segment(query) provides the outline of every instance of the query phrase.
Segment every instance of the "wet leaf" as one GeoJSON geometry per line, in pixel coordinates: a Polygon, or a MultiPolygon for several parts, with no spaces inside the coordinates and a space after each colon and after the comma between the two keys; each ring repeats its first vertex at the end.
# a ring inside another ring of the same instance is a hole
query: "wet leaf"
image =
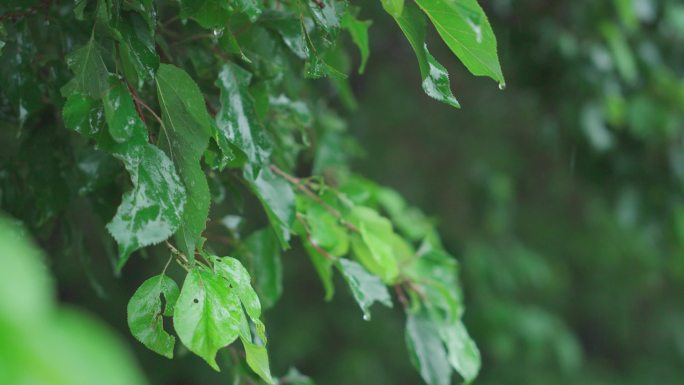
{"type": "Polygon", "coordinates": [[[236,290],[229,287],[229,283],[223,277],[199,267],[195,267],[188,273],[180,293],[174,312],[174,327],[180,339],[189,350],[201,357],[215,370],[220,371],[215,359],[217,351],[233,342],[240,334],[239,328],[244,316],[236,290]]]}
{"type": "Polygon", "coordinates": [[[246,169],[245,177],[262,204],[266,212],[270,222],[280,242],[282,249],[289,249],[290,229],[295,217],[295,195],[288,181],[277,175],[269,168],[269,167],[265,167],[260,170],[254,179],[246,169]]]}
{"type": "Polygon", "coordinates": [[[426,28],[426,22],[424,17],[415,5],[411,4],[406,4],[400,17],[395,17],[396,21],[399,25],[414,51],[418,60],[420,70],[422,79],[422,87],[426,94],[435,99],[458,108],[461,106],[451,92],[447,70],[429,53],[425,42],[426,28]]]}
{"type": "Polygon", "coordinates": [[[67,55],[67,64],[74,73],[74,78],[62,88],[62,92],[67,96],[73,93],[79,93],[94,98],[99,98],[106,92],[109,87],[108,78],[109,74],[96,42],[91,38],[86,45],[67,55]]]}
{"type": "Polygon", "coordinates": [[[503,87],[505,83],[498,59],[496,39],[485,13],[479,5],[476,0],[416,0],[416,4],[425,12],[446,44],[461,61],[471,73],[477,76],[488,76],[496,81],[503,87]]]}
{"type": "Polygon", "coordinates": [[[412,314],[408,314],[405,334],[407,346],[412,363],[416,368],[425,382],[429,385],[450,385],[452,370],[449,363],[447,353],[440,337],[438,328],[424,311],[419,311],[418,313],[412,314]]]}
{"type": "Polygon", "coordinates": [[[279,242],[275,234],[271,228],[266,228],[253,232],[244,242],[245,249],[243,252],[248,255],[251,260],[253,268],[255,281],[255,286],[262,304],[264,308],[269,308],[275,304],[280,297],[283,289],[282,284],[282,265],[279,242]]]}
{"type": "Polygon", "coordinates": [[[392,301],[387,288],[378,277],[371,274],[356,262],[344,258],[340,258],[337,266],[348,284],[357,303],[360,307],[363,313],[364,320],[370,320],[370,308],[373,303],[379,302],[388,307],[392,307],[392,301]]]}
{"type": "Polygon", "coordinates": [[[177,233],[178,245],[185,254],[192,258],[196,245],[204,228],[208,216],[210,201],[210,194],[205,174],[200,166],[200,162],[215,128],[212,120],[207,111],[203,96],[197,85],[184,70],[169,64],[160,64],[156,77],[157,93],[162,112],[163,126],[160,133],[159,144],[173,161],[186,189],[187,203],[183,213],[181,226],[177,233]]]}
{"type": "Polygon", "coordinates": [[[345,13],[341,21],[341,25],[350,33],[353,41],[359,49],[361,56],[361,62],[358,70],[359,74],[364,74],[365,68],[370,52],[368,38],[368,30],[372,23],[370,20],[358,20],[355,15],[352,15],[351,10],[345,13]]]}
{"type": "Polygon", "coordinates": [[[162,274],[148,279],[138,288],[129,301],[127,309],[127,315],[128,325],[133,336],[151,350],[168,358],[173,358],[173,351],[175,343],[175,337],[167,333],[163,327],[163,315],[169,316],[173,314],[174,307],[179,295],[179,289],[175,282],[170,278],[162,274]],[[163,309],[161,296],[164,297],[165,305],[163,309]]]}

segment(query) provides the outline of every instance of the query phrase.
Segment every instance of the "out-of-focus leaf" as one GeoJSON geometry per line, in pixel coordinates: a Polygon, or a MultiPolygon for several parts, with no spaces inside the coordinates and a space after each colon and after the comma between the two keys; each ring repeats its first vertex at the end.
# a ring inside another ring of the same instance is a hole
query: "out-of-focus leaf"
{"type": "Polygon", "coordinates": [[[230,6],[227,1],[215,0],[181,0],[181,8],[180,17],[184,19],[190,18],[198,22],[203,28],[220,28],[226,24],[230,16],[230,6]]]}
{"type": "Polygon", "coordinates": [[[439,336],[439,329],[425,312],[420,311],[416,313],[409,313],[407,317],[406,332],[405,332],[407,346],[411,360],[425,382],[429,385],[450,385],[452,370],[449,363],[447,352],[439,336]]]}
{"type": "Polygon", "coordinates": [[[445,344],[448,351],[448,360],[452,367],[462,376],[466,383],[473,382],[479,371],[481,362],[479,350],[469,335],[465,327],[460,320],[452,324],[447,324],[440,328],[440,334],[445,344]]]}
{"type": "Polygon", "coordinates": [[[394,235],[390,221],[380,215],[374,210],[370,208],[362,206],[355,206],[352,210],[348,220],[359,229],[360,234],[355,234],[352,238],[352,247],[355,255],[364,266],[371,272],[379,276],[386,282],[392,282],[397,276],[399,272],[396,258],[392,249],[392,239],[394,235]]]}
{"type": "Polygon", "coordinates": [[[129,301],[127,309],[127,319],[132,335],[150,349],[168,358],[173,358],[173,351],[175,343],[175,337],[167,333],[163,327],[163,315],[169,316],[173,314],[174,307],[179,295],[179,288],[172,279],[165,275],[161,274],[148,279],[138,288],[129,301]],[[162,309],[162,294],[166,305],[162,309]]]}
{"type": "Polygon", "coordinates": [[[387,288],[378,277],[371,274],[356,262],[344,258],[340,258],[337,266],[348,284],[356,301],[362,310],[364,320],[370,320],[370,306],[377,301],[388,307],[392,307],[392,301],[387,288]]]}
{"type": "Polygon", "coordinates": [[[247,363],[251,369],[265,381],[270,384],[275,384],[275,381],[271,375],[268,355],[266,347],[257,345],[243,339],[242,342],[245,350],[247,363]]]}
{"type": "Polygon", "coordinates": [[[381,3],[385,11],[395,18],[397,18],[401,16],[403,12],[404,6],[404,0],[381,0],[381,3]]]}
{"type": "Polygon", "coordinates": [[[265,228],[251,234],[244,242],[245,249],[243,252],[247,254],[251,260],[254,270],[255,286],[262,304],[264,308],[269,308],[275,304],[282,294],[282,264],[280,252],[279,242],[275,234],[271,228],[265,228]]]}
{"type": "Polygon", "coordinates": [[[368,20],[363,21],[358,19],[348,11],[344,15],[341,21],[341,26],[349,31],[353,41],[359,49],[361,56],[361,62],[358,70],[359,74],[364,74],[365,68],[370,52],[368,40],[368,30],[372,23],[372,21],[368,20]]]}

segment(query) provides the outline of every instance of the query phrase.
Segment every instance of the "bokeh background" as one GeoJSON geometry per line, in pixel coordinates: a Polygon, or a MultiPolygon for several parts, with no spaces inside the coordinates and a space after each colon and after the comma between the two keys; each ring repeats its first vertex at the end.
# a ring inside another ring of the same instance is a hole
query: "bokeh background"
{"type": "MultiPolygon", "coordinates": [[[[464,320],[482,352],[483,367],[475,384],[684,384],[684,75],[684,3],[673,0],[607,0],[603,1],[481,0],[498,39],[507,88],[501,91],[492,80],[471,77],[433,33],[429,50],[448,68],[461,111],[441,104],[422,94],[416,58],[398,28],[376,2],[362,2],[361,19],[372,19],[370,60],[364,76],[353,75],[351,83],[359,107],[350,111],[330,86],[333,105],[348,120],[348,128],[365,152],[354,161],[354,170],[401,192],[410,203],[435,218],[447,249],[458,258],[467,306],[464,320]]],[[[265,315],[274,374],[282,375],[293,365],[323,385],[410,385],[423,383],[409,361],[404,339],[404,318],[401,309],[374,308],[371,322],[366,322],[340,279],[334,300],[325,303],[320,282],[301,248],[284,253],[284,297],[265,315]]],[[[129,335],[125,322],[125,305],[139,283],[159,270],[145,255],[131,259],[124,272],[125,281],[113,276],[108,256],[93,253],[102,237],[102,223],[85,211],[69,218],[71,225],[86,230],[79,247],[54,253],[51,266],[56,276],[60,301],[86,308],[114,327],[133,349],[151,384],[232,384],[231,369],[216,374],[198,358],[180,351],[173,363],[144,348],[129,335]]],[[[36,236],[49,248],[51,228],[36,236]]]]}

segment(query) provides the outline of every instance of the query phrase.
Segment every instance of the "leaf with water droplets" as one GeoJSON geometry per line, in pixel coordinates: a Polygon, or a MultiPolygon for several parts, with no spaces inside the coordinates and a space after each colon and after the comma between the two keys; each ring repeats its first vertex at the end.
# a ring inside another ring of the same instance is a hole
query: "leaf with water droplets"
{"type": "Polygon", "coordinates": [[[141,119],[138,115],[132,98],[125,84],[118,82],[105,94],[103,101],[106,121],[109,129],[109,132],[113,139],[120,143],[130,139],[134,131],[146,131],[141,119]]]}
{"type": "Polygon", "coordinates": [[[363,316],[364,320],[370,320],[370,306],[377,301],[390,308],[393,306],[391,298],[386,286],[382,282],[379,277],[371,274],[356,262],[344,258],[340,258],[337,265],[338,268],[347,282],[357,303],[363,312],[363,316]]]}
{"type": "Polygon", "coordinates": [[[120,34],[119,42],[120,54],[123,69],[127,79],[132,83],[140,86],[142,80],[153,79],[156,71],[160,63],[159,57],[156,53],[155,48],[154,36],[150,31],[143,18],[135,14],[130,14],[126,20],[118,23],[116,27],[120,34]]]}
{"type": "Polygon", "coordinates": [[[208,216],[210,201],[210,194],[206,177],[200,165],[200,161],[207,147],[211,135],[215,130],[214,123],[207,111],[204,98],[198,86],[184,70],[169,64],[160,64],[156,77],[157,93],[162,113],[163,125],[160,133],[159,144],[173,161],[180,175],[187,192],[187,204],[182,217],[182,224],[177,233],[178,245],[187,256],[192,258],[196,245],[204,228],[208,216]]]}
{"type": "Polygon", "coordinates": [[[221,92],[220,99],[221,107],[216,116],[216,121],[218,129],[216,133],[216,141],[224,155],[232,153],[234,146],[243,152],[247,158],[250,170],[255,172],[267,162],[271,149],[270,138],[256,115],[254,101],[248,90],[252,74],[233,63],[229,63],[222,67],[216,83],[221,92]]]}
{"type": "Polygon", "coordinates": [[[195,267],[188,273],[177,301],[174,313],[174,328],[182,343],[191,351],[204,359],[215,371],[220,371],[215,359],[218,350],[230,344],[240,335],[240,325],[244,319],[244,314],[236,290],[229,287],[229,283],[222,277],[201,267],[195,267]]]}
{"type": "Polygon", "coordinates": [[[74,78],[62,88],[62,93],[67,96],[74,93],[78,93],[95,98],[101,97],[107,90],[109,86],[108,79],[109,74],[96,42],[91,38],[86,45],[69,54],[66,59],[68,67],[74,72],[74,78]]]}
{"type": "Polygon", "coordinates": [[[113,152],[114,156],[123,162],[130,176],[133,186],[131,190],[125,193],[114,217],[107,225],[107,229],[117,242],[119,246],[119,260],[116,268],[121,269],[128,259],[132,252],[142,247],[162,242],[172,235],[179,228],[186,201],[186,191],[170,159],[158,148],[145,142],[137,142],[118,146],[113,152]]]}
{"type": "Polygon", "coordinates": [[[404,6],[404,9],[400,17],[395,17],[396,21],[405,35],[416,55],[418,61],[422,79],[422,88],[428,96],[458,108],[461,106],[452,93],[449,80],[448,73],[444,67],[430,54],[425,43],[426,31],[426,23],[425,18],[415,5],[409,3],[404,6]]]}
{"type": "Polygon", "coordinates": [[[416,3],[428,16],[444,41],[451,50],[461,61],[471,73],[477,76],[488,76],[501,84],[505,84],[505,82],[498,59],[496,38],[484,12],[476,0],[416,0],[416,3]]]}
{"type": "Polygon", "coordinates": [[[163,327],[163,316],[169,316],[173,314],[174,307],[179,295],[179,288],[172,279],[165,275],[161,274],[148,279],[138,288],[129,301],[127,308],[127,322],[133,336],[151,350],[168,358],[173,358],[173,351],[175,343],[175,337],[167,333],[163,327]],[[162,308],[162,294],[166,305],[162,308]]]}
{"type": "Polygon", "coordinates": [[[239,260],[231,257],[222,257],[224,258],[213,257],[214,267],[215,273],[226,279],[235,290],[241,302],[252,321],[263,328],[263,325],[259,319],[261,315],[261,305],[256,292],[251,285],[251,279],[249,273],[239,260]]]}

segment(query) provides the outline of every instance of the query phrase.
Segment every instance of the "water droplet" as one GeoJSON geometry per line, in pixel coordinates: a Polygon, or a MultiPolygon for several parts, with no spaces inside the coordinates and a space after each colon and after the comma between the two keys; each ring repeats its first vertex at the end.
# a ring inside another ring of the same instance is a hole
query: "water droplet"
{"type": "Polygon", "coordinates": [[[498,86],[500,90],[504,90],[506,87],[506,83],[504,82],[500,82],[498,85],[498,86]]]}
{"type": "Polygon", "coordinates": [[[220,38],[223,34],[224,30],[222,29],[215,29],[214,28],[213,33],[214,38],[220,38]]]}
{"type": "Polygon", "coordinates": [[[370,314],[366,313],[363,316],[363,320],[368,321],[370,321],[371,317],[370,318],[370,314]]]}

